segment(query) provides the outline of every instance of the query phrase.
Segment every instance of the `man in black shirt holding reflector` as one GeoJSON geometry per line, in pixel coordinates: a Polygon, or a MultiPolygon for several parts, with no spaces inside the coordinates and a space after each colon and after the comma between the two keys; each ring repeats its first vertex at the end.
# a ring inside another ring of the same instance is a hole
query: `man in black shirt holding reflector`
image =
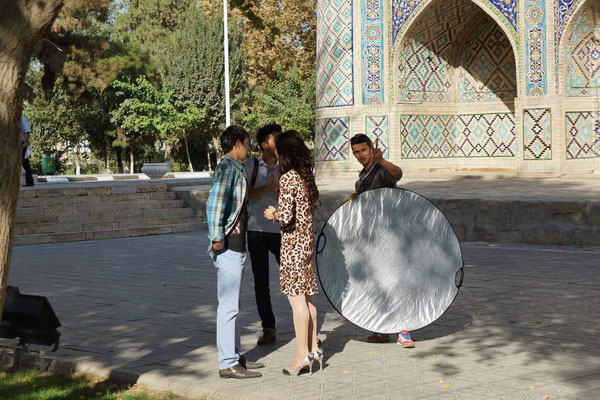
{"type": "MultiPolygon", "coordinates": [[[[359,179],[356,183],[355,188],[355,193],[351,194],[347,199],[352,200],[356,199],[358,195],[368,190],[389,187],[396,187],[396,182],[400,180],[402,176],[402,172],[401,168],[383,158],[383,153],[378,147],[378,138],[374,148],[370,138],[363,134],[357,134],[351,138],[350,142],[353,154],[363,167],[359,174],[359,179]]],[[[403,347],[409,348],[414,347],[414,343],[411,339],[408,331],[402,331],[398,336],[397,343],[403,347]]],[[[390,338],[388,334],[372,333],[366,340],[370,343],[380,343],[389,342],[390,338]]]]}

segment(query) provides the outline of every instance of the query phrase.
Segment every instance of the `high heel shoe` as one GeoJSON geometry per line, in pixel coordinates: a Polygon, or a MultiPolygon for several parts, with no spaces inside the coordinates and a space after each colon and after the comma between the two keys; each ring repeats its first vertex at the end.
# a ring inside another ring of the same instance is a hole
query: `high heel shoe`
{"type": "Polygon", "coordinates": [[[293,368],[284,368],[282,371],[284,375],[293,376],[298,376],[303,368],[307,367],[307,365],[310,369],[312,375],[312,363],[313,361],[311,357],[311,353],[309,353],[309,354],[297,367],[293,368]]]}
{"type": "Polygon", "coordinates": [[[310,370],[311,376],[312,374],[312,362],[317,361],[319,362],[319,371],[323,370],[322,369],[322,364],[324,357],[324,353],[322,348],[317,348],[317,352],[315,353],[309,353],[309,358],[311,359],[310,370]]]}

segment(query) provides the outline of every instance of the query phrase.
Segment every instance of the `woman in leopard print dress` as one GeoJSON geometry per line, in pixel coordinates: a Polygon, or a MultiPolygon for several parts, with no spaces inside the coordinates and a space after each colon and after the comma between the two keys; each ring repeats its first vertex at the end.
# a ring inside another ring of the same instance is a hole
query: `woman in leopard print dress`
{"type": "Polygon", "coordinates": [[[313,172],[310,152],[299,133],[295,131],[287,131],[277,136],[276,145],[279,161],[279,172],[280,176],[278,194],[279,210],[269,207],[265,212],[265,218],[280,222],[282,237],[280,271],[281,293],[287,295],[292,308],[297,342],[297,355],[287,373],[296,371],[306,360],[309,352],[317,355],[316,315],[317,311],[311,296],[318,293],[314,265],[314,248],[313,215],[318,199],[318,193],[313,172]]]}

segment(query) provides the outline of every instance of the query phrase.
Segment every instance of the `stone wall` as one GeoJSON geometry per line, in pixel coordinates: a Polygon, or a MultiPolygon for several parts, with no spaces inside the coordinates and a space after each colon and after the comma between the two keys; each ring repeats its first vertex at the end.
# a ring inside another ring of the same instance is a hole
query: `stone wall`
{"type": "MultiPolygon", "coordinates": [[[[600,246],[600,201],[549,201],[539,200],[531,201],[509,200],[500,201],[481,199],[452,199],[430,198],[433,203],[444,213],[453,227],[460,241],[473,241],[554,245],[600,246]]],[[[346,196],[334,195],[324,195],[322,199],[322,205],[315,215],[315,231],[319,233],[327,220],[344,201],[346,196]]]]}

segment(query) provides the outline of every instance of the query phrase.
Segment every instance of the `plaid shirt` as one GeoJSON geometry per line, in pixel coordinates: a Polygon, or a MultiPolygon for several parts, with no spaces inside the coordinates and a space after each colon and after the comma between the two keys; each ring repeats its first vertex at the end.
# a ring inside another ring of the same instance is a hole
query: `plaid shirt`
{"type": "Polygon", "coordinates": [[[224,240],[226,235],[233,229],[237,220],[248,192],[246,173],[243,165],[231,157],[226,155],[221,162],[215,169],[213,180],[213,184],[211,188],[207,205],[207,216],[210,242],[209,247],[209,251],[212,247],[212,242],[216,242],[224,240]]]}

